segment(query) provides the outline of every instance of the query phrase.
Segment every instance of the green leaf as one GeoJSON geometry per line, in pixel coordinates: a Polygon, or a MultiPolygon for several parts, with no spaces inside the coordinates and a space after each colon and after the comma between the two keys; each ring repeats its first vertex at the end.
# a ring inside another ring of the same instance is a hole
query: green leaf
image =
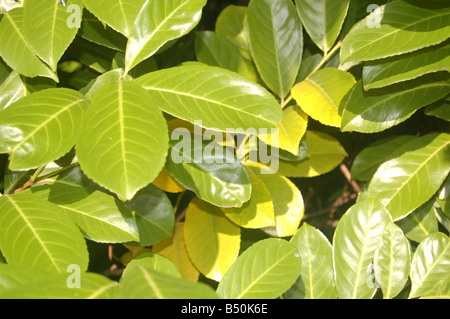
{"type": "Polygon", "coordinates": [[[435,284],[434,288],[429,291],[423,296],[422,295],[421,299],[450,299],[450,276],[447,276],[441,280],[436,284],[435,284]]]}
{"type": "Polygon", "coordinates": [[[405,217],[397,221],[397,225],[401,228],[407,238],[418,243],[422,241],[431,234],[438,231],[438,224],[433,205],[435,200],[431,200],[424,204],[405,217]]]}
{"type": "Polygon", "coordinates": [[[449,276],[450,270],[450,239],[443,233],[438,232],[432,234],[423,241],[420,244],[417,248],[412,261],[410,274],[411,280],[411,290],[409,298],[416,298],[428,293],[438,284],[441,279],[449,276]]]}
{"type": "Polygon", "coordinates": [[[422,76],[422,78],[400,83],[384,88],[365,92],[363,88],[362,81],[359,81],[351,91],[348,99],[345,104],[342,116],[341,130],[345,132],[357,131],[363,133],[371,133],[383,131],[404,121],[410,117],[420,108],[434,102],[447,95],[450,91],[450,78],[448,73],[439,73],[422,76]]]}
{"type": "Polygon", "coordinates": [[[5,171],[4,182],[3,188],[4,186],[4,194],[11,194],[17,189],[26,183],[32,176],[36,170],[35,169],[31,170],[19,171],[12,171],[6,167],[5,171]]]}
{"type": "Polygon", "coordinates": [[[333,137],[325,133],[317,131],[308,130],[305,135],[305,140],[308,147],[309,157],[299,162],[291,162],[280,160],[278,173],[285,176],[292,177],[312,177],[321,175],[329,172],[338,166],[347,155],[346,151],[339,142],[333,137]]]}
{"type": "Polygon", "coordinates": [[[247,19],[247,15],[248,7],[244,6],[229,5],[224,9],[222,10],[217,18],[215,28],[215,32],[220,36],[228,40],[237,48],[245,59],[252,60],[250,49],[248,29],[247,19]]]}
{"type": "Polygon", "coordinates": [[[164,165],[168,147],[168,134],[167,125],[161,111],[154,105],[146,91],[136,85],[119,81],[115,83],[105,85],[97,92],[89,106],[79,133],[76,149],[80,165],[86,175],[100,185],[117,194],[124,201],[132,199],[137,191],[151,183],[156,177],[164,165]]]}
{"type": "Polygon", "coordinates": [[[47,200],[63,209],[67,214],[80,228],[84,236],[89,239],[97,242],[110,243],[120,243],[139,240],[139,235],[135,220],[130,210],[114,197],[103,192],[94,189],[91,182],[84,176],[79,167],[76,167],[68,171],[63,172],[58,178],[45,180],[48,185],[37,185],[31,188],[32,192],[41,198],[47,200]]]}
{"type": "Polygon", "coordinates": [[[153,185],[149,185],[138,193],[132,201],[125,204],[133,211],[140,239],[138,244],[141,246],[148,246],[153,245],[171,236],[173,231],[175,220],[173,208],[166,194],[153,185]]]}
{"type": "Polygon", "coordinates": [[[425,109],[425,114],[428,115],[437,117],[443,119],[447,121],[450,121],[450,99],[448,98],[445,100],[439,101],[429,106],[425,109]]]}
{"type": "Polygon", "coordinates": [[[128,75],[124,77],[124,73],[123,69],[113,69],[113,70],[106,72],[92,80],[89,85],[79,91],[83,93],[88,100],[92,100],[95,95],[104,85],[117,82],[120,80],[127,82],[132,79],[128,75]]]}
{"type": "Polygon", "coordinates": [[[412,135],[399,135],[397,136],[391,136],[377,141],[364,148],[355,158],[352,164],[351,173],[352,178],[363,181],[369,181],[383,162],[390,160],[401,154],[402,147],[416,138],[412,135]]]}
{"type": "Polygon", "coordinates": [[[443,45],[439,45],[402,55],[376,61],[365,63],[363,70],[363,82],[365,90],[383,87],[400,82],[413,79],[425,74],[441,71],[450,71],[449,67],[450,63],[450,43],[444,43],[443,45]]]}
{"type": "Polygon", "coordinates": [[[19,74],[13,70],[9,75],[4,81],[0,83],[0,110],[4,109],[27,94],[27,89],[19,74]]]}
{"type": "Polygon", "coordinates": [[[212,288],[203,283],[195,283],[169,275],[147,267],[138,265],[133,267],[128,271],[128,275],[120,280],[118,297],[126,299],[218,299],[212,288]]]}
{"type": "Polygon", "coordinates": [[[378,199],[390,212],[394,220],[401,219],[428,200],[439,188],[444,181],[450,171],[450,157],[448,156],[450,147],[450,135],[445,133],[439,134],[430,134],[419,138],[407,144],[408,149],[403,149],[404,153],[382,164],[378,169],[371,181],[368,188],[368,196],[378,199]]]}
{"type": "Polygon", "coordinates": [[[270,239],[261,240],[254,244],[241,254],[226,274],[220,283],[216,291],[219,297],[226,299],[272,299],[279,296],[291,287],[300,274],[301,266],[301,260],[297,248],[291,243],[281,239],[270,238],[270,239]]]}
{"type": "Polygon", "coordinates": [[[333,243],[333,260],[335,272],[337,294],[340,299],[365,299],[372,298],[376,291],[376,286],[374,282],[374,278],[372,262],[377,246],[387,223],[391,221],[391,217],[388,211],[377,201],[373,199],[367,199],[359,202],[353,205],[343,216],[340,220],[334,234],[333,243]]]}
{"type": "Polygon", "coordinates": [[[230,221],[219,208],[202,201],[195,197],[188,205],[185,220],[185,238],[186,248],[193,263],[200,272],[206,277],[214,280],[220,282],[225,274],[237,258],[240,247],[240,227],[230,221]]]}
{"type": "Polygon", "coordinates": [[[392,222],[388,222],[381,236],[379,244],[374,256],[374,268],[375,278],[382,290],[384,299],[392,299],[400,293],[408,280],[411,260],[411,256],[409,243],[407,239],[404,235],[401,229],[392,222]]]}
{"type": "Polygon", "coordinates": [[[0,294],[10,289],[35,280],[40,279],[44,277],[50,275],[44,271],[40,270],[32,269],[26,267],[22,267],[6,264],[0,263],[0,294]]]}
{"type": "Polygon", "coordinates": [[[149,252],[140,255],[135,258],[127,265],[122,274],[122,278],[126,277],[132,268],[136,266],[141,266],[153,269],[154,270],[162,272],[177,278],[181,278],[181,274],[173,263],[167,258],[161,255],[155,254],[149,252]]]}
{"type": "Polygon", "coordinates": [[[337,296],[336,291],[333,266],[332,246],[322,232],[306,223],[305,222],[290,240],[298,249],[302,262],[302,267],[300,275],[295,283],[283,296],[286,299],[336,299],[337,296]]]}
{"type": "Polygon", "coordinates": [[[341,52],[341,63],[365,61],[383,58],[390,56],[406,53],[426,47],[441,43],[447,39],[450,32],[450,27],[447,22],[450,16],[450,9],[445,1],[435,1],[425,4],[421,1],[415,0],[410,1],[398,0],[387,4],[376,9],[368,16],[355,25],[343,41],[341,52]]]}
{"type": "Polygon", "coordinates": [[[113,29],[99,21],[90,11],[84,10],[83,14],[83,18],[81,24],[81,28],[78,35],[87,40],[100,45],[116,50],[120,51],[125,52],[126,45],[127,39],[122,34],[117,32],[113,29]]]}
{"type": "Polygon", "coordinates": [[[341,117],[339,113],[339,107],[342,100],[353,87],[356,82],[354,78],[350,73],[333,68],[326,68],[315,72],[303,81],[295,85],[291,91],[293,97],[302,110],[314,119],[325,125],[341,127],[341,117]]]}
{"type": "Polygon", "coordinates": [[[348,11],[350,0],[343,0],[339,1],[331,0],[296,0],[297,9],[304,27],[314,42],[320,49],[326,53],[332,48],[340,32],[348,11]]]}
{"type": "Polygon", "coordinates": [[[250,198],[251,189],[249,177],[241,164],[229,150],[212,141],[207,142],[207,140],[202,141],[202,137],[198,135],[193,135],[188,131],[177,129],[172,134],[169,148],[170,152],[165,167],[177,181],[186,188],[191,190],[200,198],[214,205],[222,207],[239,207],[250,198]],[[181,138],[181,141],[176,141],[181,138]]]}
{"type": "Polygon", "coordinates": [[[195,47],[197,60],[208,65],[221,67],[242,75],[255,82],[257,82],[258,78],[256,70],[252,62],[244,58],[239,51],[231,42],[211,31],[196,32],[195,47]]]}
{"type": "Polygon", "coordinates": [[[192,122],[202,127],[225,131],[238,128],[247,129],[271,128],[282,119],[282,111],[277,101],[267,90],[242,76],[227,70],[198,63],[190,63],[183,66],[152,72],[133,81],[151,93],[152,102],[164,111],[174,116],[192,122]]]}
{"type": "MultiPolygon", "coordinates": [[[[118,283],[98,274],[92,273],[81,273],[79,281],[80,288],[68,286],[71,282],[70,273],[54,275],[37,280],[32,281],[5,291],[4,293],[0,294],[0,298],[5,299],[112,299],[116,297],[116,292],[118,288],[118,283]]],[[[77,275],[75,273],[71,275],[77,275]]]]}
{"type": "Polygon", "coordinates": [[[26,40],[38,56],[49,65],[55,73],[58,62],[67,48],[74,39],[78,31],[78,26],[75,25],[74,20],[82,21],[82,0],[71,0],[69,5],[74,5],[77,9],[72,13],[67,11],[65,7],[60,5],[58,1],[50,0],[42,0],[40,1],[26,1],[23,6],[24,10],[24,15],[23,32],[26,40]]]}
{"type": "Polygon", "coordinates": [[[2,212],[0,219],[0,249],[8,262],[8,264],[44,270],[50,272],[65,272],[68,265],[75,264],[79,266],[82,271],[86,270],[88,265],[88,254],[86,244],[79,230],[62,209],[28,192],[22,192],[14,195],[6,195],[0,198],[0,208],[2,212]]]}
{"type": "Polygon", "coordinates": [[[10,170],[23,170],[33,168],[46,164],[63,156],[74,146],[83,114],[87,107],[87,102],[80,93],[70,89],[62,88],[55,88],[36,92],[17,101],[1,112],[0,119],[0,152],[10,154],[10,170]]]}
{"type": "Polygon", "coordinates": [[[51,71],[49,67],[44,64],[35,54],[33,49],[25,38],[23,30],[24,16],[24,9],[20,7],[3,14],[3,18],[0,23],[0,42],[3,44],[0,47],[0,55],[3,59],[12,69],[21,74],[28,77],[44,76],[52,79],[58,82],[58,79],[55,73],[51,71]]]}
{"type": "Polygon", "coordinates": [[[294,235],[299,226],[304,214],[304,205],[302,196],[296,185],[287,178],[276,173],[271,172],[267,167],[262,164],[250,164],[250,163],[245,166],[248,171],[262,182],[265,188],[269,191],[270,197],[273,207],[275,222],[275,226],[264,227],[263,230],[272,236],[281,237],[285,237],[294,235]]]}
{"type": "Polygon", "coordinates": [[[203,8],[206,4],[206,0],[181,0],[149,1],[147,0],[137,16],[128,41],[125,60],[126,68],[126,73],[140,62],[153,55],[165,44],[171,40],[177,39],[188,33],[197,25],[200,20],[203,8]]]}
{"type": "Polygon", "coordinates": [[[113,3],[106,0],[83,0],[83,3],[86,8],[102,21],[108,24],[110,27],[128,37],[131,35],[134,22],[139,12],[146,1],[144,0],[119,0],[113,3]]]}
{"type": "Polygon", "coordinates": [[[300,65],[303,48],[302,26],[294,5],[291,0],[251,0],[248,7],[248,19],[249,37],[252,55],[257,68],[261,77],[270,89],[280,97],[284,99],[289,92],[295,81],[300,65]]]}

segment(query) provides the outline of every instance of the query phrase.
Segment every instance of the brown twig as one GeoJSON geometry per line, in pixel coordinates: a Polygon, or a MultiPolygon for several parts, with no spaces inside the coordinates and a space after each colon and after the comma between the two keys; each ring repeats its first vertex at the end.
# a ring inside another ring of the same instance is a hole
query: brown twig
{"type": "Polygon", "coordinates": [[[345,177],[352,187],[354,191],[358,194],[361,192],[361,189],[357,182],[354,180],[352,180],[350,171],[347,166],[343,163],[341,163],[340,168],[341,171],[345,177]]]}

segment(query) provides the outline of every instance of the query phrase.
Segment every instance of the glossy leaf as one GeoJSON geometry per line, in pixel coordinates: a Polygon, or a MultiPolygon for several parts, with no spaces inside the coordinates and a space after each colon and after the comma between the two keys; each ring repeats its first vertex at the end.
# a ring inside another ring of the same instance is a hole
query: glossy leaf
{"type": "Polygon", "coordinates": [[[377,141],[364,148],[355,158],[352,164],[351,173],[352,178],[363,181],[369,181],[383,162],[390,160],[396,157],[396,154],[401,154],[402,147],[416,138],[411,135],[399,135],[385,138],[377,141]]]}
{"type": "Polygon", "coordinates": [[[79,91],[83,93],[88,100],[92,100],[95,95],[104,85],[117,82],[120,80],[127,82],[132,79],[128,75],[124,77],[124,71],[121,69],[114,69],[106,72],[92,80],[89,85],[79,91]]]}
{"type": "Polygon", "coordinates": [[[177,278],[181,278],[181,274],[173,263],[167,258],[161,255],[151,253],[147,252],[140,255],[135,258],[127,265],[122,274],[122,278],[126,277],[130,271],[133,267],[140,266],[152,269],[172,276],[177,278]]]}
{"type": "Polygon", "coordinates": [[[370,183],[368,189],[368,195],[377,199],[387,208],[395,220],[401,219],[428,200],[439,188],[444,181],[450,171],[450,159],[448,155],[450,147],[450,135],[442,133],[440,134],[431,134],[418,138],[414,141],[407,144],[408,149],[404,149],[404,153],[397,157],[382,164],[378,169],[370,183]]]}
{"type": "Polygon", "coordinates": [[[38,91],[17,101],[1,112],[0,119],[0,152],[10,154],[10,170],[21,170],[35,168],[57,159],[67,153],[74,145],[84,113],[87,107],[87,102],[81,94],[73,90],[64,88],[59,88],[38,91]]]}
{"type": "Polygon", "coordinates": [[[272,299],[278,297],[288,289],[295,281],[299,276],[302,262],[297,249],[294,245],[284,240],[272,238],[259,241],[248,248],[245,252],[241,254],[220,283],[216,291],[219,297],[226,299],[272,299]]]}
{"type": "Polygon", "coordinates": [[[123,200],[131,200],[138,191],[152,182],[164,165],[168,147],[168,134],[166,122],[160,110],[153,105],[146,91],[131,83],[116,82],[111,84],[105,85],[97,92],[90,104],[79,132],[79,137],[76,147],[78,158],[82,169],[87,176],[102,186],[114,192],[123,200]]]}
{"type": "Polygon", "coordinates": [[[422,295],[421,299],[450,299],[450,276],[446,276],[441,280],[429,291],[423,296],[422,295]]]}
{"type": "Polygon", "coordinates": [[[25,38],[23,29],[24,19],[24,9],[20,7],[3,14],[2,20],[0,23],[0,41],[2,45],[0,48],[0,55],[7,64],[14,70],[19,73],[28,77],[44,76],[52,79],[58,81],[57,75],[37,57],[32,48],[25,38]]]}
{"type": "Polygon", "coordinates": [[[285,237],[294,235],[299,226],[304,214],[304,205],[302,196],[296,185],[287,178],[276,173],[275,174],[262,164],[247,164],[246,169],[263,182],[264,186],[270,192],[270,198],[272,202],[275,221],[275,225],[263,228],[264,231],[272,236],[281,237],[285,237]],[[282,188],[283,192],[279,192],[282,188]]]}
{"type": "Polygon", "coordinates": [[[425,109],[425,114],[443,119],[447,121],[450,121],[450,101],[448,98],[445,100],[439,101],[429,106],[425,109]]]}
{"type": "Polygon", "coordinates": [[[340,220],[334,234],[333,243],[333,261],[334,265],[337,294],[340,299],[367,299],[372,298],[376,291],[376,286],[374,280],[372,261],[380,239],[387,223],[391,221],[391,217],[388,211],[377,201],[373,199],[367,199],[359,202],[353,205],[343,216],[340,220]]]}
{"type": "Polygon", "coordinates": [[[9,73],[9,75],[4,81],[0,83],[0,110],[7,108],[9,105],[23,97],[27,94],[27,90],[25,85],[20,76],[17,72],[13,71],[9,73]]]}
{"type": "Polygon", "coordinates": [[[283,111],[283,116],[280,123],[276,124],[276,128],[278,128],[278,140],[275,136],[273,140],[271,134],[259,134],[258,137],[267,144],[287,151],[295,155],[299,155],[299,147],[300,141],[306,132],[308,121],[308,115],[300,109],[297,105],[289,105],[283,111]]]}
{"type": "Polygon", "coordinates": [[[199,272],[192,263],[186,248],[184,231],[185,227],[184,222],[180,222],[175,224],[173,236],[153,246],[152,250],[155,254],[159,254],[164,256],[173,262],[176,266],[184,279],[195,282],[197,281],[199,276],[199,272]]]}
{"type": "Polygon", "coordinates": [[[289,92],[295,81],[300,65],[303,49],[302,26],[294,5],[292,1],[286,0],[253,0],[249,2],[247,18],[249,31],[249,37],[252,56],[261,77],[270,89],[280,97],[284,99],[289,92]]]}
{"type": "Polygon", "coordinates": [[[26,267],[22,267],[0,263],[0,294],[7,290],[35,280],[40,279],[44,277],[50,275],[44,271],[40,270],[32,269],[26,267]]]}
{"type": "Polygon", "coordinates": [[[441,71],[449,71],[450,59],[450,43],[443,44],[412,52],[407,54],[371,62],[365,64],[363,70],[363,82],[365,90],[383,87],[400,82],[413,79],[425,74],[441,71]]]}
{"type": "Polygon", "coordinates": [[[286,299],[337,299],[334,275],[333,265],[332,246],[328,240],[321,231],[306,223],[304,223],[291,239],[291,242],[297,247],[302,261],[302,267],[300,275],[295,283],[283,296],[286,299]]]}
{"type": "Polygon", "coordinates": [[[341,63],[364,61],[377,59],[409,52],[440,43],[447,39],[450,31],[450,27],[447,22],[450,15],[450,9],[445,3],[445,1],[436,1],[423,5],[421,1],[414,0],[412,1],[398,0],[387,4],[376,9],[368,16],[355,25],[345,38],[340,52],[341,56],[341,63]]]}
{"type": "Polygon", "coordinates": [[[215,129],[225,131],[240,128],[244,129],[273,128],[275,124],[282,120],[282,112],[280,106],[273,96],[262,87],[245,78],[233,72],[199,63],[190,63],[183,66],[152,72],[133,81],[151,93],[152,103],[171,115],[178,117],[206,128],[215,129]]]}
{"type": "Polygon", "coordinates": [[[131,202],[125,203],[133,212],[139,234],[139,246],[149,246],[158,243],[172,235],[175,221],[173,208],[165,193],[161,191],[153,185],[150,185],[139,192],[131,202]]]}
{"type": "Polygon", "coordinates": [[[300,0],[296,0],[297,8],[303,25],[313,41],[320,49],[326,53],[332,48],[340,32],[349,7],[350,0],[300,0]]]}
{"type": "Polygon", "coordinates": [[[122,203],[112,196],[103,192],[94,189],[92,183],[82,173],[79,167],[77,167],[62,173],[58,178],[45,180],[48,185],[35,186],[31,189],[37,196],[58,206],[64,210],[67,214],[80,228],[85,237],[97,242],[112,243],[119,243],[133,241],[139,241],[139,235],[135,220],[131,212],[122,203]]]}
{"type": "Polygon", "coordinates": [[[353,87],[356,82],[353,76],[349,73],[333,68],[325,68],[313,73],[313,74],[294,86],[291,91],[293,97],[302,110],[314,119],[326,125],[340,127],[341,123],[341,117],[339,113],[339,107],[342,100],[353,87]]]}
{"type": "Polygon", "coordinates": [[[70,287],[71,282],[70,273],[65,273],[42,278],[38,280],[32,281],[5,291],[4,293],[0,294],[0,298],[5,299],[111,299],[115,298],[118,287],[118,283],[109,279],[104,276],[94,273],[80,273],[80,288],[70,287]]]}
{"type": "Polygon", "coordinates": [[[125,61],[126,67],[126,73],[140,62],[153,55],[165,44],[171,40],[177,39],[191,31],[198,23],[201,17],[202,9],[206,5],[206,0],[176,0],[154,1],[147,0],[138,14],[134,23],[127,45],[125,61]]]}
{"type": "Polygon", "coordinates": [[[75,26],[75,19],[81,22],[82,16],[82,0],[71,0],[69,5],[74,5],[78,11],[68,10],[57,1],[49,0],[42,0],[40,1],[26,1],[23,6],[24,10],[24,18],[23,31],[26,40],[38,56],[49,65],[54,72],[56,71],[58,62],[67,48],[76,36],[79,26],[75,26]]]}
{"type": "Polygon", "coordinates": [[[250,49],[248,29],[247,18],[247,14],[248,8],[245,6],[228,5],[225,9],[222,10],[217,18],[215,27],[215,31],[218,35],[223,37],[228,40],[239,50],[243,57],[249,60],[252,60],[250,49]]]}
{"type": "Polygon", "coordinates": [[[88,261],[88,254],[86,244],[79,230],[66,214],[57,206],[39,198],[29,192],[25,192],[12,195],[6,195],[0,198],[0,206],[2,213],[0,220],[0,249],[7,260],[8,264],[15,265],[59,273],[65,272],[68,265],[75,264],[83,271],[87,269],[88,261]]]}
{"type": "Polygon", "coordinates": [[[450,272],[450,239],[443,233],[438,232],[432,234],[423,241],[420,244],[417,248],[412,261],[410,274],[411,280],[411,289],[409,298],[414,298],[419,297],[427,293],[437,285],[441,279],[447,277],[450,272]]]}
{"type": "Polygon", "coordinates": [[[237,258],[240,247],[240,228],[228,219],[219,208],[195,198],[188,204],[185,220],[185,236],[186,248],[193,263],[200,272],[205,276],[216,281],[220,282],[225,274],[237,258]]]}
{"type": "Polygon", "coordinates": [[[157,177],[153,182],[153,184],[162,190],[169,193],[177,193],[182,192],[186,190],[186,188],[176,181],[166,168],[164,167],[157,177]]]}
{"type": "Polygon", "coordinates": [[[213,141],[202,141],[202,137],[199,136],[195,137],[185,130],[177,130],[172,132],[172,138],[169,149],[169,155],[167,159],[166,168],[177,181],[186,188],[194,192],[197,196],[206,201],[220,207],[239,207],[250,198],[251,189],[250,185],[250,181],[245,170],[230,151],[213,141]],[[176,140],[181,138],[181,142],[176,140]]]}
{"type": "Polygon", "coordinates": [[[98,18],[117,31],[128,37],[130,36],[136,18],[139,12],[146,1],[144,0],[119,0],[114,3],[112,3],[106,0],[83,0],[83,5],[98,18]]]}
{"type": "Polygon", "coordinates": [[[400,293],[408,280],[411,260],[411,256],[409,243],[407,239],[403,234],[402,230],[392,222],[388,222],[381,236],[379,244],[374,256],[374,268],[375,278],[382,290],[384,299],[392,299],[400,293]]]}
{"type": "Polygon", "coordinates": [[[308,147],[309,157],[299,162],[289,162],[280,160],[278,173],[285,176],[292,177],[312,177],[321,175],[329,172],[338,166],[347,155],[346,151],[339,142],[333,137],[323,132],[308,130],[305,135],[305,140],[308,147]]]}
{"type": "Polygon", "coordinates": [[[420,108],[434,102],[447,95],[450,91],[450,82],[448,74],[443,73],[426,75],[420,79],[404,82],[384,88],[364,92],[361,80],[358,82],[352,90],[346,103],[342,115],[342,119],[341,130],[347,132],[355,131],[363,133],[373,133],[383,131],[404,121],[410,117],[420,108]]]}
{"type": "Polygon", "coordinates": [[[118,296],[124,299],[216,299],[217,297],[212,288],[203,283],[195,283],[163,273],[145,266],[138,265],[131,268],[128,272],[120,281],[118,296]]]}
{"type": "Polygon", "coordinates": [[[426,238],[431,234],[438,231],[438,224],[433,206],[433,199],[413,211],[412,213],[401,219],[396,222],[396,223],[402,230],[407,238],[418,243],[422,242],[426,238]]]}
{"type": "Polygon", "coordinates": [[[197,60],[208,65],[221,67],[235,72],[242,75],[255,82],[257,82],[258,78],[256,70],[252,63],[241,55],[238,49],[228,40],[219,36],[215,33],[211,31],[203,31],[201,32],[197,32],[195,45],[197,60]]]}

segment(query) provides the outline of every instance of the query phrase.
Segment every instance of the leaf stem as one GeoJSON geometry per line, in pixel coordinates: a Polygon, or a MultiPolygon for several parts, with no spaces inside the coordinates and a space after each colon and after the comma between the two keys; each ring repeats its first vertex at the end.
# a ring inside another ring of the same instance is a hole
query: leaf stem
{"type": "Polygon", "coordinates": [[[292,101],[293,97],[291,94],[281,103],[281,108],[283,109],[292,101]]]}
{"type": "Polygon", "coordinates": [[[13,193],[15,194],[20,192],[34,185],[40,173],[45,169],[46,165],[43,165],[37,168],[37,169],[27,182],[26,182],[20,187],[15,190],[14,191],[13,193]]]}
{"type": "Polygon", "coordinates": [[[39,167],[31,177],[30,180],[31,181],[34,183],[37,179],[40,174],[41,174],[44,169],[45,169],[46,165],[43,165],[39,167]]]}
{"type": "Polygon", "coordinates": [[[74,167],[78,166],[80,164],[77,162],[69,165],[61,168],[62,169],[57,170],[43,176],[38,178],[36,181],[37,182],[47,179],[60,174],[65,171],[74,167]]]}
{"type": "Polygon", "coordinates": [[[328,53],[327,52],[319,63],[313,70],[309,75],[308,77],[310,76],[322,67],[328,60],[342,45],[342,41],[341,40],[337,42],[337,43],[328,53]]]}

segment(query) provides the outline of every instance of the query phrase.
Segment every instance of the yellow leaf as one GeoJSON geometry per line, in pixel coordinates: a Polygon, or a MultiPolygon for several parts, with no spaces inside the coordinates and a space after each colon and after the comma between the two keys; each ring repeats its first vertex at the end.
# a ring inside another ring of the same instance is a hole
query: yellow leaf
{"type": "Polygon", "coordinates": [[[356,81],[350,73],[334,68],[325,68],[314,73],[303,81],[295,85],[291,91],[292,96],[305,113],[325,125],[337,127],[341,127],[341,116],[339,113],[339,106],[342,100],[351,89],[355,85],[356,81]]]}
{"type": "Polygon", "coordinates": [[[251,171],[247,171],[251,182],[252,192],[250,200],[243,204],[242,207],[236,208],[222,208],[222,210],[226,216],[233,222],[238,225],[245,228],[260,228],[275,225],[275,221],[273,205],[270,197],[270,193],[264,184],[256,175],[251,173],[251,171]]]}
{"type": "Polygon", "coordinates": [[[307,114],[302,111],[298,105],[287,106],[283,111],[283,117],[280,123],[276,124],[276,128],[278,128],[278,141],[273,141],[270,134],[261,134],[257,136],[265,143],[269,145],[283,149],[297,156],[298,154],[300,141],[306,131],[308,122],[308,118],[307,114]]]}
{"type": "Polygon", "coordinates": [[[186,190],[186,188],[176,181],[165,167],[163,167],[163,168],[157,177],[153,182],[153,184],[162,190],[171,193],[177,193],[182,192],[186,190]]]}
{"type": "Polygon", "coordinates": [[[195,197],[189,204],[185,218],[185,237],[186,247],[193,263],[200,272],[206,277],[216,281],[220,282],[225,274],[237,258],[240,248],[240,227],[236,225],[226,218],[221,209],[195,197]]]}
{"type": "Polygon", "coordinates": [[[153,246],[152,251],[157,254],[163,255],[170,260],[176,265],[182,276],[182,278],[195,282],[198,281],[199,272],[192,263],[189,256],[185,246],[184,227],[184,222],[180,222],[175,225],[173,236],[153,246]]]}
{"type": "Polygon", "coordinates": [[[262,230],[272,236],[281,237],[291,236],[295,234],[299,226],[304,214],[304,205],[302,196],[297,186],[287,178],[276,173],[271,172],[267,167],[262,164],[253,163],[245,164],[246,169],[252,171],[264,184],[269,191],[273,203],[275,220],[275,226],[262,228],[262,230]]]}

